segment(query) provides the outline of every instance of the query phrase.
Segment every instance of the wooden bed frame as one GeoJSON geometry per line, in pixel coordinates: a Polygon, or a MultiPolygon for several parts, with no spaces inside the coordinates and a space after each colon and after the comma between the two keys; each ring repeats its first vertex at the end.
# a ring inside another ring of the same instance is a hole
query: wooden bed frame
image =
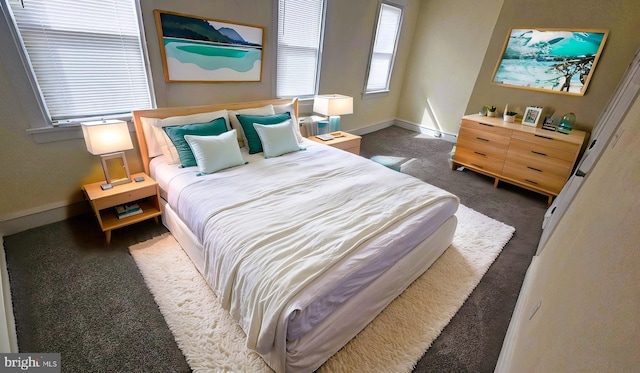
{"type": "Polygon", "coordinates": [[[138,144],[143,163],[145,173],[149,175],[150,171],[149,164],[151,160],[149,156],[147,144],[140,117],[157,118],[161,119],[176,116],[182,116],[200,113],[211,112],[225,109],[230,110],[238,110],[261,107],[271,104],[276,105],[293,104],[295,116],[299,119],[298,112],[298,98],[290,99],[275,99],[247,102],[196,106],[182,107],[172,107],[133,111],[133,122],[135,127],[138,144]]]}

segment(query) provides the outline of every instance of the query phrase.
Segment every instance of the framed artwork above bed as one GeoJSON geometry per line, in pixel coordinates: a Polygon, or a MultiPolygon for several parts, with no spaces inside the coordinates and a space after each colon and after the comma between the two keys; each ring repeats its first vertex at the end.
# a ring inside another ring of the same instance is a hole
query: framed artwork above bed
{"type": "Polygon", "coordinates": [[[578,96],[584,95],[586,91],[604,47],[608,34],[608,30],[581,29],[539,28],[537,29],[511,29],[506,39],[501,56],[497,64],[492,77],[492,82],[511,87],[578,96]]]}
{"type": "Polygon", "coordinates": [[[166,82],[210,82],[261,81],[262,71],[264,36],[264,27],[230,22],[160,10],[154,10],[155,19],[166,82]]]}

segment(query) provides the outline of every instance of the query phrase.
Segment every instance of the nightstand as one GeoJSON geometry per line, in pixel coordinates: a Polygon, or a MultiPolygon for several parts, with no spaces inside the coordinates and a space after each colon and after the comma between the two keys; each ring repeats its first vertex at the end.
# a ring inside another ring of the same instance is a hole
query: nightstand
{"type": "Polygon", "coordinates": [[[132,179],[131,183],[117,185],[110,189],[102,191],[101,186],[105,182],[103,181],[82,186],[86,199],[89,201],[103,232],[105,232],[107,245],[110,243],[112,230],[123,227],[152,218],[158,223],[158,216],[162,214],[160,200],[159,188],[156,182],[144,173],[140,173],[131,175],[132,179]],[[136,202],[142,210],[142,213],[135,215],[119,219],[115,211],[114,207],[119,205],[136,202]],[[137,177],[144,177],[143,181],[137,182],[133,181],[137,177]]]}
{"type": "Polygon", "coordinates": [[[356,135],[350,134],[343,131],[343,136],[335,138],[332,140],[324,141],[314,136],[307,137],[307,139],[326,145],[341,149],[352,153],[358,155],[360,150],[361,137],[356,135]]]}

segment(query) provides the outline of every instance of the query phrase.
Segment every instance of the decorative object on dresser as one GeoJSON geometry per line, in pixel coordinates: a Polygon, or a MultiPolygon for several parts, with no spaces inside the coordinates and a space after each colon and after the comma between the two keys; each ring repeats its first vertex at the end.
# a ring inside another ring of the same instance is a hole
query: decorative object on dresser
{"type": "Polygon", "coordinates": [[[340,130],[340,116],[353,113],[353,97],[336,94],[329,94],[327,95],[317,95],[314,99],[313,111],[320,114],[325,115],[329,117],[327,132],[322,132],[318,131],[319,134],[333,132],[340,130]]]}
{"type": "Polygon", "coordinates": [[[106,237],[106,244],[111,243],[111,230],[127,226],[153,217],[158,224],[158,216],[162,214],[159,189],[158,184],[144,173],[133,174],[135,179],[143,178],[143,180],[133,183],[121,185],[105,190],[101,188],[101,183],[86,184],[82,187],[86,198],[89,202],[101,228],[106,237]]]}
{"type": "Polygon", "coordinates": [[[489,117],[495,117],[496,115],[496,109],[498,109],[494,106],[486,106],[486,115],[489,117]]]}
{"type": "Polygon", "coordinates": [[[608,30],[580,29],[511,29],[507,36],[501,56],[496,66],[492,79],[493,83],[505,85],[511,87],[580,96],[584,95],[602,51],[608,34],[608,30]]]}
{"type": "Polygon", "coordinates": [[[523,116],[522,123],[524,125],[533,127],[537,127],[541,116],[543,108],[541,107],[527,107],[523,116]]]}
{"type": "Polygon", "coordinates": [[[546,117],[544,120],[541,128],[545,130],[554,131],[558,130],[557,129],[557,125],[554,124],[555,121],[553,117],[546,117]]]}
{"type": "Polygon", "coordinates": [[[87,149],[92,154],[97,155],[101,155],[102,165],[105,177],[106,184],[101,185],[102,189],[110,189],[112,186],[131,182],[131,178],[128,167],[126,158],[123,150],[133,149],[133,146],[129,132],[127,123],[119,120],[103,120],[101,121],[87,122],[81,123],[81,126],[87,149]]]}
{"type": "Polygon", "coordinates": [[[570,133],[572,130],[575,123],[576,118],[575,114],[570,112],[570,113],[565,114],[561,119],[557,130],[561,133],[566,134],[570,133]]]}
{"type": "Polygon", "coordinates": [[[495,188],[501,180],[548,196],[549,205],[555,195],[557,196],[569,177],[577,159],[586,136],[585,131],[575,130],[567,135],[512,123],[507,123],[500,119],[483,117],[479,115],[468,115],[463,117],[454,154],[452,169],[463,166],[472,170],[495,178],[495,188]]]}

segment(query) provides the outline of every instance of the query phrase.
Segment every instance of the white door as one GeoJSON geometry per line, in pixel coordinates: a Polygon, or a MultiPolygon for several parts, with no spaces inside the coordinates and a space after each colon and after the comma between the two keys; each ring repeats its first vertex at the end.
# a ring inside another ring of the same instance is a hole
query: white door
{"type": "Polygon", "coordinates": [[[640,89],[640,51],[639,49],[627,70],[596,124],[589,140],[589,145],[573,174],[563,188],[558,196],[547,210],[542,226],[543,230],[536,255],[540,254],[557,223],[561,219],[583,182],[588,176],[590,171],[608,145],[622,134],[617,132],[620,124],[626,115],[629,109],[638,96],[640,89]]]}

